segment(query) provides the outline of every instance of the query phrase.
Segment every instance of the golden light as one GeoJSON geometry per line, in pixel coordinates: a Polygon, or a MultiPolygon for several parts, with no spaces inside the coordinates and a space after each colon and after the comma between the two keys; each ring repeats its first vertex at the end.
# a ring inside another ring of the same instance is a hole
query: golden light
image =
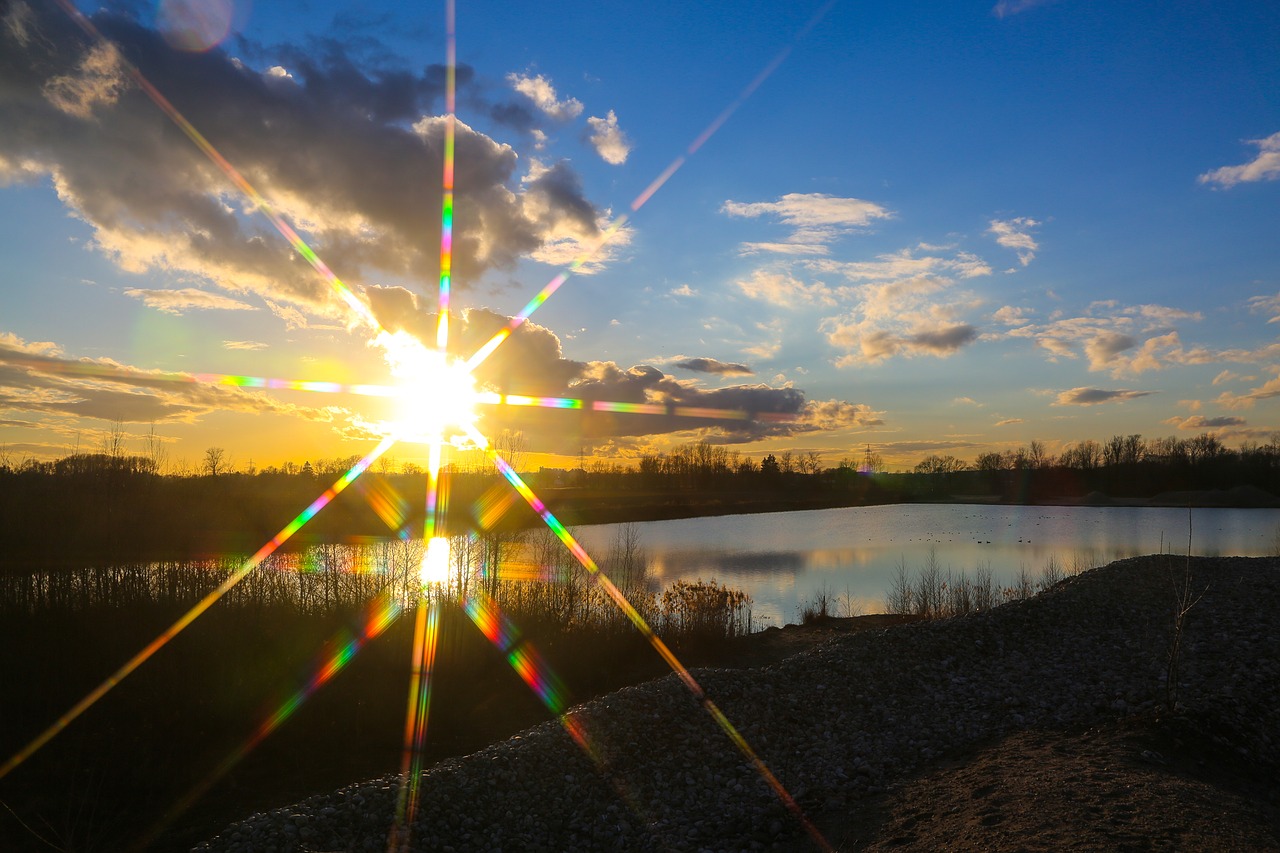
{"type": "Polygon", "coordinates": [[[444,441],[469,432],[477,418],[476,405],[480,398],[473,378],[463,362],[449,360],[443,353],[425,346],[416,338],[403,331],[392,333],[381,333],[375,342],[384,352],[399,387],[396,394],[397,408],[395,419],[387,424],[388,432],[401,441],[427,443],[444,441]]]}
{"type": "Polygon", "coordinates": [[[442,537],[434,537],[428,540],[427,547],[420,568],[420,580],[424,588],[433,584],[442,584],[448,581],[449,569],[451,558],[451,547],[449,539],[442,537]]]}

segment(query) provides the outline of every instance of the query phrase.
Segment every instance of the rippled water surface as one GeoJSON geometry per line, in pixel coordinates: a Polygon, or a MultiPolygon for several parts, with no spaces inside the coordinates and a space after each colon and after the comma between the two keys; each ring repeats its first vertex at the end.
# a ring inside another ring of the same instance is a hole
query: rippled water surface
{"type": "MultiPolygon", "coordinates": [[[[1065,571],[1099,565],[1125,557],[1162,552],[1187,553],[1189,520],[1193,555],[1260,555],[1274,552],[1280,522],[1280,510],[1269,509],[1094,507],[1037,507],[970,505],[894,505],[647,522],[637,525],[658,581],[665,584],[678,579],[713,579],[753,595],[755,615],[773,625],[796,621],[800,607],[825,589],[845,611],[882,612],[884,597],[900,561],[912,572],[927,561],[932,550],[942,569],[969,572],[986,565],[1006,584],[1024,567],[1038,575],[1052,558],[1065,571]]],[[[589,549],[603,554],[617,532],[618,525],[584,527],[578,532],[589,549]]]]}

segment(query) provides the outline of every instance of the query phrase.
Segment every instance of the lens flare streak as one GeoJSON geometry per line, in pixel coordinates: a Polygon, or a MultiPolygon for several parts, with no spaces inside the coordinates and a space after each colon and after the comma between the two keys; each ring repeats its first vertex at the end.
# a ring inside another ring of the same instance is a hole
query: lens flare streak
{"type": "Polygon", "coordinates": [[[415,625],[414,652],[406,718],[399,789],[396,810],[396,820],[388,848],[393,851],[409,850],[411,828],[416,814],[422,771],[422,749],[426,735],[439,627],[440,601],[428,602],[425,597],[418,602],[415,625]]]}
{"type": "Polygon", "coordinates": [[[368,610],[368,617],[358,636],[352,637],[344,631],[335,636],[328,647],[336,649],[304,684],[261,723],[255,732],[242,744],[234,750],[208,775],[189,790],[180,800],[176,802],[138,845],[138,850],[147,847],[175,819],[188,810],[214,785],[286,721],[325,684],[340,672],[366,644],[384,632],[399,616],[402,609],[399,603],[390,596],[383,595],[378,598],[368,610]]]}
{"type": "Polygon", "coordinates": [[[625,596],[599,567],[576,539],[548,509],[511,466],[498,454],[487,448],[489,456],[504,477],[539,515],[556,536],[568,549],[606,594],[619,608],[671,668],[785,806],[797,819],[822,850],[833,850],[829,844],[782,784],[669,648],[625,596]]]}
{"type": "Polygon", "coordinates": [[[142,73],[136,66],[127,60],[117,46],[97,29],[95,25],[68,0],[54,0],[91,38],[112,48],[121,65],[135,83],[156,105],[230,180],[267,218],[293,249],[307,261],[331,287],[355,316],[376,330],[381,330],[381,326],[370,310],[324,262],[244,176],[194,127],[142,73]]]}
{"type": "MultiPolygon", "coordinates": [[[[638,212],[661,188],[729,119],[784,62],[797,44],[826,16],[838,0],[829,0],[810,19],[793,38],[791,43],[782,49],[711,123],[630,203],[631,213],[638,212]]],[[[489,357],[492,352],[536,311],[574,273],[592,258],[621,230],[628,220],[628,216],[624,214],[617,218],[593,245],[574,259],[567,269],[557,275],[516,315],[483,346],[467,363],[468,369],[473,369],[489,357]]]]}
{"type": "Polygon", "coordinates": [[[118,669],[21,750],[0,766],[0,780],[59,733],[194,621],[259,565],[358,477],[392,445],[392,439],[384,439],[376,448],[354,465],[327,490],[229,576],[161,634],[118,669]]]}

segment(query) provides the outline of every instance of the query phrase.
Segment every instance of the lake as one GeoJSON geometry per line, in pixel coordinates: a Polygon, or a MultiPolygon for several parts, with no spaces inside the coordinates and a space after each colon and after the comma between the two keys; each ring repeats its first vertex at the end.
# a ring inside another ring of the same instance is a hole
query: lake
{"type": "MultiPolygon", "coordinates": [[[[971,573],[986,565],[1006,585],[1024,567],[1038,576],[1051,559],[1065,572],[1101,565],[1125,557],[1162,552],[1187,553],[1189,512],[1186,508],[971,505],[931,505],[909,504],[683,519],[636,524],[657,581],[664,585],[676,580],[710,579],[751,593],[755,616],[769,626],[797,621],[800,607],[825,589],[844,609],[859,613],[883,612],[885,597],[900,561],[913,573],[928,560],[931,549],[942,568],[971,573]]],[[[1280,533],[1280,511],[1272,509],[1197,508],[1190,511],[1192,554],[1211,556],[1255,556],[1274,553],[1280,533]]],[[[595,525],[575,531],[592,554],[605,554],[621,525],[595,525]]]]}

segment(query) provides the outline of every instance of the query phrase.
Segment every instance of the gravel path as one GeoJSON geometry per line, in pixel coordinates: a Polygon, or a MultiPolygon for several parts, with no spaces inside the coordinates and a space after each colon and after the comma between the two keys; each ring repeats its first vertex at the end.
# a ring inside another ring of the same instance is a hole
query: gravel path
{"type": "MultiPolygon", "coordinates": [[[[1151,712],[1163,702],[1176,587],[1186,580],[1187,558],[1146,557],[1122,561],[1065,580],[1044,594],[981,614],[838,637],[771,667],[751,670],[695,669],[694,676],[808,813],[831,816],[896,786],[949,756],[1027,730],[1072,730],[1151,712]]],[[[595,759],[589,759],[558,722],[548,723],[460,760],[445,761],[425,772],[409,846],[413,850],[707,850],[814,849],[802,828],[675,676],[625,689],[574,709],[567,718],[588,737],[595,759]]],[[[1196,558],[1191,561],[1190,589],[1203,596],[1186,617],[1176,698],[1213,726],[1245,762],[1264,768],[1280,767],[1280,564],[1274,558],[1196,558]]],[[[243,821],[196,848],[200,851],[386,851],[399,780],[390,776],[357,784],[243,821]]]]}

